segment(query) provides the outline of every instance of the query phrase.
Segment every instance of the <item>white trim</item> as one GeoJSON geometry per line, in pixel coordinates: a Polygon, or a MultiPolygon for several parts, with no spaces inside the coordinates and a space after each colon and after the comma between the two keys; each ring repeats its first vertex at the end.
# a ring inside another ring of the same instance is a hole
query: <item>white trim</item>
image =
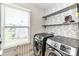
{"type": "Polygon", "coordinates": [[[0,50],[0,56],[3,55],[3,50],[0,50]]]}
{"type": "Polygon", "coordinates": [[[4,33],[4,17],[5,19],[4,14],[4,6],[5,5],[1,4],[1,12],[0,10],[1,14],[1,39],[2,41],[1,48],[2,50],[5,44],[4,33]]]}

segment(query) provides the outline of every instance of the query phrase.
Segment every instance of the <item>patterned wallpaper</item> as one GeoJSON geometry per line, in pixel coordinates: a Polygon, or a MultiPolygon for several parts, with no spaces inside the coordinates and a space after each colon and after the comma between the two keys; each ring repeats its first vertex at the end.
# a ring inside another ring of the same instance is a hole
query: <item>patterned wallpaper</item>
{"type": "MultiPolygon", "coordinates": [[[[64,25],[56,26],[52,26],[46,27],[46,32],[51,33],[52,32],[56,35],[65,36],[66,37],[77,38],[78,40],[78,24],[72,24],[68,25],[64,25]]],[[[70,15],[72,15],[72,19],[76,21],[74,22],[78,22],[78,19],[76,15],[77,9],[78,8],[74,8],[74,9],[69,10],[65,12],[58,14],[57,15],[48,17],[46,21],[45,19],[45,23],[46,25],[51,24],[60,24],[64,23],[64,17],[70,15]]],[[[48,11],[49,12],[52,10],[46,10],[46,13],[48,11]]],[[[52,9],[51,7],[50,9],[52,9]]]]}

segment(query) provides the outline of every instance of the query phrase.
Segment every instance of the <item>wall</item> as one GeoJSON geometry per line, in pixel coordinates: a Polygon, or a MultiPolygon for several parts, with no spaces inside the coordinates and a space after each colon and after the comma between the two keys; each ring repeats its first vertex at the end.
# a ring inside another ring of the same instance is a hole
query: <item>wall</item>
{"type": "MultiPolygon", "coordinates": [[[[79,38],[79,36],[78,36],[78,23],[75,24],[71,24],[71,25],[58,25],[58,26],[51,26],[46,28],[46,32],[49,32],[49,33],[52,32],[55,33],[55,35],[60,35],[60,36],[70,37],[70,38],[75,38],[78,39],[79,38]]],[[[47,18],[47,20],[45,21],[45,24],[61,24],[64,23],[65,21],[64,21],[65,16],[72,15],[72,19],[75,20],[75,22],[78,22],[78,18],[77,19],[76,12],[77,12],[77,8],[74,8],[74,9],[68,10],[68,11],[58,14],[54,16],[51,16],[47,18]]],[[[56,4],[54,7],[52,7],[45,11],[45,14],[48,14],[64,8],[65,6],[64,7],[62,3],[61,4],[56,4]],[[60,7],[60,5],[62,6],[60,7]],[[59,7],[58,9],[57,7],[59,7]],[[55,7],[55,9],[54,8],[55,7]],[[56,10],[55,9],[56,9],[56,10]]],[[[64,4],[64,5],[67,5],[67,4],[64,4]]],[[[69,4],[70,5],[70,4],[69,4]]],[[[67,6],[66,6],[67,7],[67,6]]]]}
{"type": "Polygon", "coordinates": [[[33,2],[32,4],[30,3],[16,3],[16,5],[18,5],[32,10],[31,23],[31,39],[33,39],[33,35],[36,33],[43,32],[43,27],[41,26],[43,23],[42,15],[44,14],[44,10],[41,9],[33,5],[33,2]]]}

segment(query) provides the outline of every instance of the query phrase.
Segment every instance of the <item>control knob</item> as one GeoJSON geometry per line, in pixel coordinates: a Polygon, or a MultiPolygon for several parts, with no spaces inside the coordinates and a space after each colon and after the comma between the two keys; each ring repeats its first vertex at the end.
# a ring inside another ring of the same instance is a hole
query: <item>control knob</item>
{"type": "Polygon", "coordinates": [[[59,45],[56,43],[55,42],[54,47],[57,47],[59,45]]]}

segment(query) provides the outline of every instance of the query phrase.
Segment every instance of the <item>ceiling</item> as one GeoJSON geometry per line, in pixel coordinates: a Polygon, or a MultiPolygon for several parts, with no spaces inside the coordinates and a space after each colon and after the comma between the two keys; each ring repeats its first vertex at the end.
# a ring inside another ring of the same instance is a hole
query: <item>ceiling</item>
{"type": "Polygon", "coordinates": [[[57,3],[31,3],[34,5],[42,9],[47,9],[55,5],[57,3]]]}
{"type": "MultiPolygon", "coordinates": [[[[50,8],[55,5],[57,4],[55,3],[30,3],[28,4],[32,5],[36,7],[44,10],[50,8]]],[[[27,5],[28,3],[12,3],[15,4],[23,6],[27,5]]]]}

